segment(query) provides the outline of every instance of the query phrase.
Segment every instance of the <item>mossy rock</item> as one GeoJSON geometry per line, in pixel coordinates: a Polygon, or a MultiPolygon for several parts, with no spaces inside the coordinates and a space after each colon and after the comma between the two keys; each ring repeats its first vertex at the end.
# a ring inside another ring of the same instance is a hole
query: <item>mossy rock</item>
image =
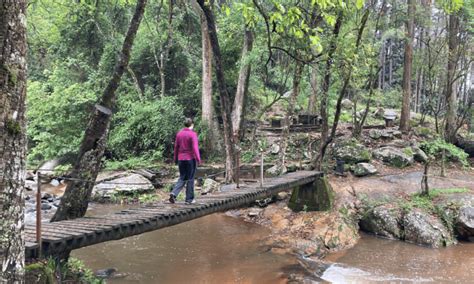
{"type": "Polygon", "coordinates": [[[382,161],[386,164],[396,167],[401,168],[411,165],[414,161],[413,157],[413,153],[411,149],[405,148],[403,151],[397,148],[392,147],[388,146],[384,147],[378,149],[373,152],[375,158],[382,161]]]}
{"type": "Polygon", "coordinates": [[[327,211],[332,210],[334,203],[335,198],[335,194],[326,177],[320,177],[313,183],[298,187],[294,189],[288,205],[292,210],[297,212],[302,211],[327,211]]]}
{"type": "Polygon", "coordinates": [[[359,143],[355,139],[351,139],[351,140],[340,142],[335,146],[334,151],[334,155],[335,159],[339,160],[343,160],[346,164],[355,164],[361,162],[369,162],[371,158],[371,155],[368,149],[363,145],[359,143]]]}

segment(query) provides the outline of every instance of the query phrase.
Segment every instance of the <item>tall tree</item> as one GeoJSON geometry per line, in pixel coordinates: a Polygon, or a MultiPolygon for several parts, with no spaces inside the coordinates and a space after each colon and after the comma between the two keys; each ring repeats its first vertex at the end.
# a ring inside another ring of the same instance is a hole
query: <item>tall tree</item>
{"type": "Polygon", "coordinates": [[[232,113],[233,135],[237,142],[240,140],[242,122],[243,124],[245,98],[247,94],[251,69],[251,65],[247,58],[253,47],[253,32],[246,27],[244,33],[244,39],[241,58],[241,65],[237,84],[237,88],[234,100],[232,113]]]}
{"type": "Polygon", "coordinates": [[[401,114],[400,121],[400,131],[408,131],[410,126],[409,124],[410,120],[410,111],[411,89],[411,75],[412,71],[413,51],[414,28],[415,6],[415,0],[407,0],[408,7],[407,9],[406,32],[403,75],[403,98],[401,114]]]}
{"type": "Polygon", "coordinates": [[[214,16],[209,2],[204,0],[197,0],[197,1],[205,16],[208,27],[208,32],[212,49],[217,80],[219,92],[219,97],[221,105],[220,107],[223,124],[224,141],[226,157],[226,167],[225,165],[226,176],[225,181],[228,183],[234,181],[235,163],[235,149],[231,118],[231,107],[230,98],[225,79],[221,53],[217,33],[214,16]]]}
{"type": "Polygon", "coordinates": [[[287,109],[285,116],[284,122],[284,126],[280,140],[280,147],[279,162],[278,166],[280,172],[286,172],[286,158],[290,128],[293,118],[296,103],[299,93],[301,78],[304,66],[301,62],[297,61],[296,63],[293,80],[293,85],[290,97],[289,97],[287,109]]]}
{"type": "Polygon", "coordinates": [[[446,113],[445,136],[446,141],[452,143],[456,143],[457,119],[457,90],[455,81],[458,59],[458,52],[459,40],[458,36],[459,30],[459,18],[456,12],[452,12],[449,16],[447,28],[448,46],[448,62],[447,67],[446,90],[446,113]]]}
{"type": "Polygon", "coordinates": [[[52,219],[52,221],[57,221],[78,218],[84,216],[87,210],[88,204],[97,175],[100,169],[102,157],[104,153],[111,120],[115,103],[115,94],[121,80],[122,75],[127,68],[133,43],[144,12],[148,0],[138,0],[133,17],[124,40],[119,60],[115,66],[112,77],[104,91],[101,100],[96,106],[93,114],[86,129],[79,153],[71,173],[72,180],[69,182],[58,209],[52,219]]]}
{"type": "Polygon", "coordinates": [[[26,54],[27,50],[26,39],[26,0],[7,1],[1,0],[0,5],[0,221],[0,260],[1,264],[0,277],[0,283],[24,283],[23,271],[24,263],[24,240],[23,236],[24,222],[24,196],[23,192],[26,168],[25,158],[26,152],[26,139],[25,132],[26,128],[25,117],[26,83],[26,54]]]}

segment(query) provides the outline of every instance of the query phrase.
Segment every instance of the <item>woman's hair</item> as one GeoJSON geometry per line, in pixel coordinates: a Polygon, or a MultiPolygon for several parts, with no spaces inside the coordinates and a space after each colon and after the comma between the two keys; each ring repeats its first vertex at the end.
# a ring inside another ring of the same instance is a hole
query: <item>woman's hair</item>
{"type": "Polygon", "coordinates": [[[194,122],[192,118],[186,118],[184,122],[184,126],[187,127],[189,127],[193,125],[194,123],[194,122]]]}

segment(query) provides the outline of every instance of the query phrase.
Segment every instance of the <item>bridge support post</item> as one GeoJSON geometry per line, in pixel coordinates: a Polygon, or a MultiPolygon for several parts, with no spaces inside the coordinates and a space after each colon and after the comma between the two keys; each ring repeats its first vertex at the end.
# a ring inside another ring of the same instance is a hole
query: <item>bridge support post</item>
{"type": "Polygon", "coordinates": [[[297,212],[302,211],[328,211],[333,208],[334,202],[335,194],[326,177],[322,176],[312,183],[306,184],[294,189],[288,205],[290,209],[297,212]]]}

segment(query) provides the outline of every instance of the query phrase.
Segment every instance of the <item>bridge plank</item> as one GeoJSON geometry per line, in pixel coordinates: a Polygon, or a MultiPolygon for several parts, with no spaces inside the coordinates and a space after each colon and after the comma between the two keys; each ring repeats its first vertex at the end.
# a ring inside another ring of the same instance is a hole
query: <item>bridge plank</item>
{"type": "MultiPolygon", "coordinates": [[[[219,211],[226,210],[254,202],[255,200],[271,196],[281,191],[287,190],[302,185],[314,182],[322,173],[311,171],[300,171],[273,178],[265,178],[263,188],[257,183],[248,184],[232,191],[225,191],[197,197],[197,203],[190,205],[179,202],[174,204],[166,203],[155,203],[142,206],[138,208],[129,209],[99,217],[88,217],[51,223],[43,223],[42,241],[46,243],[59,243],[60,247],[69,245],[75,248],[91,245],[100,242],[122,238],[173,225],[219,211]]],[[[26,255],[31,256],[37,248],[35,227],[31,225],[25,225],[26,255]]],[[[47,254],[50,246],[46,246],[45,256],[47,254]]]]}

